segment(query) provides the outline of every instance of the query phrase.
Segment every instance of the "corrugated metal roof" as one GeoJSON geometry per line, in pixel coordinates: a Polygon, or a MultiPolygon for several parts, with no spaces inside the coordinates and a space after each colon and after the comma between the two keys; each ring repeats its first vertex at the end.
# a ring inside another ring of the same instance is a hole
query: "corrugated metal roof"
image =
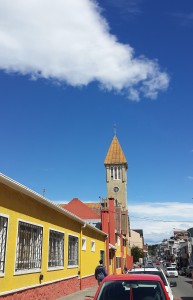
{"type": "Polygon", "coordinates": [[[127,162],[124,154],[122,149],[116,136],[115,135],[110,146],[104,162],[105,166],[107,164],[118,164],[122,163],[127,165],[127,162]]]}

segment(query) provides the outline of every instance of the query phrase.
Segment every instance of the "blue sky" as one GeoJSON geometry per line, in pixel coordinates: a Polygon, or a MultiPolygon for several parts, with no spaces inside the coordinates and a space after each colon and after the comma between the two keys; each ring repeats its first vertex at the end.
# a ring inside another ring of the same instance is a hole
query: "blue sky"
{"type": "Polygon", "coordinates": [[[1,86],[0,107],[0,125],[1,155],[0,172],[41,194],[45,191],[45,197],[53,201],[67,202],[76,197],[83,201],[98,201],[99,196],[106,197],[106,189],[104,160],[114,134],[114,124],[116,124],[118,138],[128,162],[128,205],[132,228],[143,228],[146,243],[158,242],[171,235],[173,228],[186,229],[193,226],[193,120],[192,116],[193,110],[193,8],[191,0],[130,0],[81,1],[73,0],[58,1],[44,0],[25,0],[6,1],[0,0],[0,82],[1,86]]]}

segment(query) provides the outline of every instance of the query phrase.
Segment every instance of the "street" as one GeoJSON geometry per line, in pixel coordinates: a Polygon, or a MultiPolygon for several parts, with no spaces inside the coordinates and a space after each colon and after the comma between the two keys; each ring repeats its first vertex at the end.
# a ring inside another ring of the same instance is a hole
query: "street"
{"type": "Polygon", "coordinates": [[[193,300],[193,296],[192,279],[190,278],[188,278],[184,276],[177,276],[179,277],[174,279],[172,278],[171,278],[168,280],[169,282],[175,280],[177,283],[177,287],[173,287],[172,289],[174,296],[175,299],[181,298],[183,300],[193,300]]]}

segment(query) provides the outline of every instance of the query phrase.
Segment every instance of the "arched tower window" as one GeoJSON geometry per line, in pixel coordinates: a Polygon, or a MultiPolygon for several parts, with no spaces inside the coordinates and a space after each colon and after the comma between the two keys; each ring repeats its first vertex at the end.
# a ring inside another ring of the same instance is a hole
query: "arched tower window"
{"type": "Polygon", "coordinates": [[[112,180],[120,180],[121,178],[121,170],[120,166],[111,166],[110,171],[110,175],[112,180]]]}

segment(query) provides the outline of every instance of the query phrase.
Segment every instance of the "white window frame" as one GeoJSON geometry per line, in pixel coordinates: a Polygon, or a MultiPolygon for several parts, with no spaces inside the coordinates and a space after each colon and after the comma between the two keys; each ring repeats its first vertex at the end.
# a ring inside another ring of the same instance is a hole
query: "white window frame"
{"type": "Polygon", "coordinates": [[[95,241],[92,240],[91,243],[91,252],[95,252],[95,241]]]}
{"type": "Polygon", "coordinates": [[[5,275],[5,271],[6,255],[7,244],[8,236],[8,223],[9,219],[8,215],[2,214],[0,214],[0,277],[3,277],[5,275]]]}
{"type": "Polygon", "coordinates": [[[68,268],[78,267],[76,266],[78,266],[79,258],[79,240],[78,236],[72,234],[68,234],[68,268]],[[74,244],[70,245],[70,243],[69,239],[72,238],[74,239],[74,244]],[[74,257],[74,258],[71,257],[75,256],[74,257]],[[71,250],[71,254],[70,252],[71,250]]]}
{"type": "Polygon", "coordinates": [[[48,252],[48,270],[59,269],[64,269],[64,244],[65,236],[64,232],[51,228],[49,228],[49,233],[48,252]]]}
{"type": "Polygon", "coordinates": [[[18,222],[17,230],[18,230],[17,234],[16,243],[16,249],[15,268],[14,275],[16,275],[41,271],[42,260],[42,256],[43,234],[43,227],[42,225],[24,220],[19,219],[18,222]],[[21,226],[25,226],[25,224],[27,229],[26,231],[26,235],[25,237],[21,230],[20,232],[21,226]],[[24,266],[23,267],[19,266],[20,264],[24,264],[24,266]],[[36,228],[37,232],[34,232],[36,228]],[[24,237],[23,241],[21,239],[24,237]],[[35,237],[35,241],[33,240],[35,237]],[[35,252],[35,256],[34,258],[34,254],[35,252]],[[31,268],[30,264],[32,264],[31,268]],[[30,234],[33,233],[33,235],[30,234]]]}
{"type": "Polygon", "coordinates": [[[86,251],[86,238],[83,237],[82,240],[82,251],[86,251]]]}

